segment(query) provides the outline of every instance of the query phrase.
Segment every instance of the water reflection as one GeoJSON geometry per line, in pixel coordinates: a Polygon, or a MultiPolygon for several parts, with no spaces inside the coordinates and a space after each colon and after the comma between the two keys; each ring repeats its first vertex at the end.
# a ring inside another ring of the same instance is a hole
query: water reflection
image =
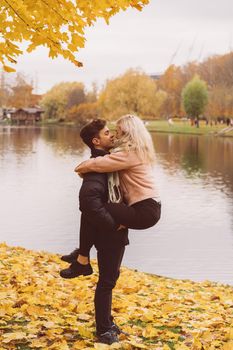
{"type": "Polygon", "coordinates": [[[78,154],[76,153],[82,154],[84,150],[84,145],[79,136],[80,129],[79,128],[71,127],[55,126],[57,127],[43,128],[42,131],[42,137],[46,142],[47,143],[52,146],[54,150],[60,154],[67,154],[65,153],[74,154],[78,154]]]}
{"type": "Polygon", "coordinates": [[[41,128],[32,128],[34,129],[28,128],[4,127],[0,129],[0,153],[1,159],[10,153],[13,153],[19,156],[23,157],[29,153],[33,152],[35,148],[35,144],[36,144],[41,133],[41,128]]]}
{"type": "MultiPolygon", "coordinates": [[[[161,193],[162,203],[162,219],[156,227],[142,232],[130,231],[130,243],[123,265],[158,274],[178,278],[190,278],[196,280],[209,279],[233,284],[232,268],[233,264],[233,199],[233,139],[198,136],[152,133],[157,155],[157,164],[154,170],[155,178],[161,193]]],[[[32,249],[40,249],[55,252],[65,253],[77,246],[79,226],[78,193],[82,181],[73,171],[76,164],[90,156],[80,139],[79,129],[70,127],[52,126],[48,127],[0,127],[0,240],[13,245],[20,245],[32,249]]]]}
{"type": "Polygon", "coordinates": [[[84,150],[84,146],[79,136],[79,129],[72,127],[57,126],[43,127],[13,127],[7,126],[9,127],[0,127],[0,156],[3,157],[7,154],[11,152],[15,154],[19,155],[23,157],[35,151],[35,149],[39,139],[43,140],[47,144],[57,153],[61,155],[69,153],[82,154],[84,150]]]}
{"type": "Polygon", "coordinates": [[[182,171],[187,178],[202,178],[205,186],[211,185],[225,190],[224,191],[229,195],[233,193],[233,139],[231,138],[210,137],[187,135],[166,135],[153,133],[152,135],[159,161],[163,166],[165,171],[171,174],[182,171]]]}

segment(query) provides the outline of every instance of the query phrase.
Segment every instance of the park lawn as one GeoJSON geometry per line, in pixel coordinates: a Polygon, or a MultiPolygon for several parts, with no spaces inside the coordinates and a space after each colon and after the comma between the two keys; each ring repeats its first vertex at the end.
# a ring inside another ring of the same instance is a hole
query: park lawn
{"type": "MultiPolygon", "coordinates": [[[[211,125],[206,125],[204,121],[200,121],[200,127],[198,128],[194,126],[191,126],[189,122],[187,120],[186,122],[182,121],[174,121],[174,125],[169,125],[167,121],[163,120],[156,120],[154,121],[150,121],[147,123],[147,127],[149,131],[159,132],[174,133],[188,134],[205,135],[215,135],[220,131],[225,128],[226,128],[226,124],[221,124],[210,126],[211,125]]],[[[229,133],[225,134],[225,136],[233,136],[233,131],[229,132],[229,133]]]]}
{"type": "Polygon", "coordinates": [[[120,278],[114,291],[113,306],[113,313],[116,323],[131,336],[121,336],[120,343],[109,346],[101,344],[95,342],[95,335],[93,301],[94,290],[98,276],[96,262],[92,262],[94,269],[94,275],[68,280],[60,279],[59,270],[67,266],[57,254],[27,250],[20,247],[10,247],[2,242],[0,249],[0,350],[18,350],[73,350],[80,349],[85,350],[126,349],[189,350],[212,350],[216,349],[227,350],[233,350],[233,317],[232,313],[233,305],[233,287],[208,281],[199,283],[188,280],[173,279],[139,272],[123,267],[120,278]]]}

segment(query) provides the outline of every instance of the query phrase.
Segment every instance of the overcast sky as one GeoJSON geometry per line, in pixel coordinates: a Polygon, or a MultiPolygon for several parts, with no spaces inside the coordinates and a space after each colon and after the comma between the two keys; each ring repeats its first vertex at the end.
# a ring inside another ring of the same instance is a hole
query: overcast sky
{"type": "Polygon", "coordinates": [[[129,8],[126,12],[121,12],[112,18],[108,26],[103,20],[99,20],[95,25],[86,31],[86,46],[77,55],[77,59],[85,64],[83,68],[78,68],[62,58],[51,59],[47,58],[47,49],[39,48],[30,54],[24,54],[18,61],[17,70],[37,81],[37,93],[44,93],[55,84],[62,81],[81,81],[89,88],[92,82],[96,82],[100,88],[106,79],[111,78],[123,73],[129,68],[141,67],[148,74],[163,72],[170,63],[180,65],[192,60],[202,60],[210,55],[226,53],[233,49],[233,0],[153,0],[140,12],[129,8]]]}

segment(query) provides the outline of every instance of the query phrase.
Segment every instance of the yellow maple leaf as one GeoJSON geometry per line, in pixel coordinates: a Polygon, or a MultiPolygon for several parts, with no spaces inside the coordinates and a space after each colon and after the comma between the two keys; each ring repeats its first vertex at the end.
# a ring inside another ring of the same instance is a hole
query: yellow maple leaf
{"type": "Polygon", "coordinates": [[[170,303],[166,303],[162,305],[161,310],[163,313],[167,313],[172,312],[176,310],[176,306],[174,304],[170,303]]]}
{"type": "Polygon", "coordinates": [[[86,321],[91,319],[91,315],[87,314],[83,314],[85,313],[81,314],[78,314],[78,319],[81,320],[85,320],[86,321]]]}
{"type": "Polygon", "coordinates": [[[228,336],[230,340],[233,340],[233,328],[230,328],[229,332],[229,336],[228,336]]]}
{"type": "Polygon", "coordinates": [[[51,350],[70,350],[70,349],[66,341],[64,340],[60,340],[62,341],[59,341],[55,343],[51,346],[48,348],[51,350]]]}
{"type": "Polygon", "coordinates": [[[128,342],[130,343],[128,344],[130,344],[137,348],[143,349],[147,349],[147,346],[141,343],[139,343],[133,340],[132,340],[128,342]]]}
{"type": "Polygon", "coordinates": [[[26,307],[26,311],[28,315],[33,315],[37,317],[43,315],[44,313],[44,309],[38,306],[31,305],[29,306],[28,307],[25,303],[23,308],[25,309],[26,307]]]}
{"type": "Polygon", "coordinates": [[[145,313],[144,312],[141,318],[141,320],[146,321],[153,321],[155,316],[155,314],[152,310],[148,309],[145,313]]]}
{"type": "Polygon", "coordinates": [[[94,343],[94,349],[101,350],[105,350],[110,349],[110,346],[102,343],[94,343]]]}
{"type": "Polygon", "coordinates": [[[78,330],[81,337],[90,338],[88,339],[93,339],[93,334],[87,327],[83,326],[79,325],[81,326],[78,326],[78,330]]]}
{"type": "Polygon", "coordinates": [[[149,324],[143,331],[142,335],[145,337],[149,337],[148,338],[157,336],[160,331],[161,333],[161,331],[155,328],[154,328],[152,324],[149,324]]]}
{"type": "Polygon", "coordinates": [[[19,340],[27,338],[27,334],[24,332],[13,332],[11,333],[7,333],[2,335],[3,339],[2,342],[4,343],[8,343],[12,341],[13,340],[19,340]]]}
{"type": "Polygon", "coordinates": [[[222,349],[223,350],[232,350],[233,348],[233,341],[230,341],[225,344],[224,345],[222,349]]]}
{"type": "Polygon", "coordinates": [[[206,341],[210,341],[213,340],[214,336],[210,331],[207,331],[203,332],[203,333],[201,337],[202,339],[206,341]]]}
{"type": "Polygon", "coordinates": [[[4,71],[11,73],[9,72],[15,72],[16,70],[14,68],[4,65],[3,66],[4,71]]]}
{"type": "Polygon", "coordinates": [[[190,347],[189,347],[184,344],[178,344],[180,345],[176,345],[175,348],[177,350],[190,350],[190,347]]]}
{"type": "Polygon", "coordinates": [[[193,345],[193,349],[197,350],[201,350],[202,349],[202,345],[201,341],[197,338],[194,338],[193,345]]]}
{"type": "Polygon", "coordinates": [[[85,343],[82,339],[81,341],[77,341],[72,345],[72,349],[77,350],[82,350],[84,349],[86,344],[85,343]]]}
{"type": "Polygon", "coordinates": [[[44,339],[33,339],[30,343],[30,347],[37,348],[45,348],[47,345],[47,341],[44,339]]]}

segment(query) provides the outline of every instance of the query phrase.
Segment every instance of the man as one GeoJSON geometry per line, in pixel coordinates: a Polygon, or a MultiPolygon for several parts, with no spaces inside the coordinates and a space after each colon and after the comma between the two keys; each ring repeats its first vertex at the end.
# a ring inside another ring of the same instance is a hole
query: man
{"type": "MultiPolygon", "coordinates": [[[[68,256],[63,256],[62,260],[72,263],[69,268],[61,271],[60,274],[63,278],[72,278],[81,275],[90,275],[92,272],[91,266],[88,262],[82,261],[77,261],[77,256],[87,256],[90,248],[93,242],[97,250],[97,257],[99,272],[99,278],[96,289],[94,302],[95,308],[96,330],[98,341],[103,343],[110,344],[118,341],[117,335],[122,332],[114,323],[111,313],[112,301],[112,292],[120,273],[120,267],[126,246],[129,242],[127,229],[123,229],[119,230],[119,226],[114,220],[103,205],[108,201],[108,182],[107,174],[93,173],[84,174],[83,182],[79,195],[81,215],[80,238],[86,233],[90,238],[90,243],[80,241],[80,249],[77,249],[68,256]]],[[[113,136],[106,125],[106,121],[98,119],[88,124],[82,128],[80,135],[85,144],[91,148],[91,157],[103,156],[109,152],[113,145],[113,136]]]]}

